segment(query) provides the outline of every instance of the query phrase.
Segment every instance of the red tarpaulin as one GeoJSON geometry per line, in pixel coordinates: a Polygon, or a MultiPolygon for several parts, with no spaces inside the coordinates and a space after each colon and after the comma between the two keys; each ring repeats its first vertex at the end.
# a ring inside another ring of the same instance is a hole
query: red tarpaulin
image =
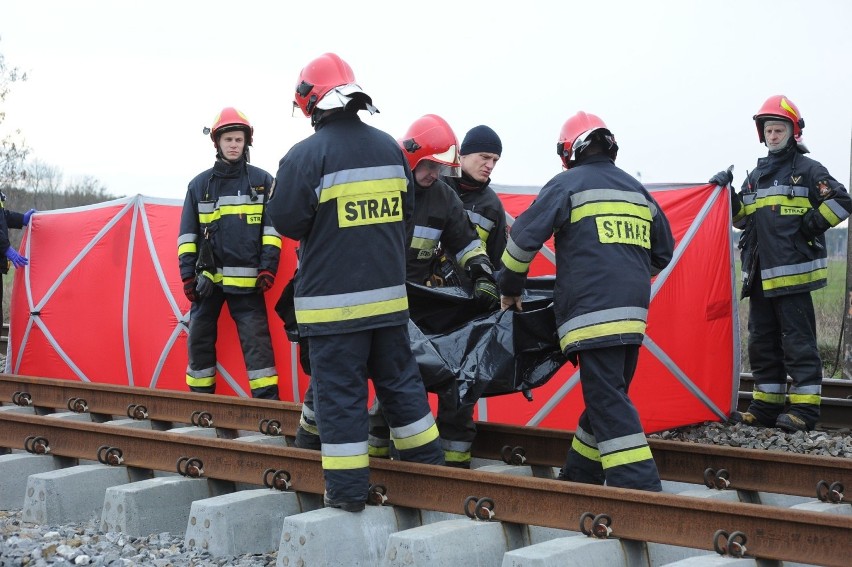
{"type": "MultiPolygon", "coordinates": [[[[15,273],[6,371],[18,374],[185,391],[186,326],[190,304],[183,294],[176,255],[181,202],[137,196],[84,207],[37,213],[27,228],[22,247],[31,264],[15,273]]],[[[734,407],[739,363],[739,345],[732,273],[729,201],[716,186],[649,186],[670,221],[677,245],[672,265],[655,279],[645,343],[631,393],[648,432],[724,417],[734,407]]],[[[486,398],[477,403],[477,420],[574,429],[583,404],[577,372],[569,364],[544,386],[534,390],[532,403],[519,394],[486,398]]],[[[297,364],[296,347],[288,342],[273,306],[295,268],[295,242],[284,240],[276,285],[266,296],[282,400],[300,401],[308,382],[297,364]]],[[[224,308],[219,327],[217,393],[245,396],[250,392],[234,323],[224,308]]],[[[511,188],[499,189],[510,220],[521,213],[536,196],[510,193],[511,188]]],[[[551,241],[533,261],[531,275],[553,274],[551,241]]]]}

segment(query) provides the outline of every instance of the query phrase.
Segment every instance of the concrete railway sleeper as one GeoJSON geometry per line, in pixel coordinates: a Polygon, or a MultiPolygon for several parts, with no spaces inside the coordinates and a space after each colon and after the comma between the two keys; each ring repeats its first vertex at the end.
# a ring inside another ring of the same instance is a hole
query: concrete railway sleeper
{"type": "MultiPolygon", "coordinates": [[[[371,482],[380,487],[381,501],[393,506],[465,514],[478,520],[569,529],[578,527],[597,538],[610,537],[734,553],[757,558],[833,566],[848,565],[849,543],[852,539],[852,516],[840,515],[735,502],[715,501],[672,494],[646,492],[484,472],[375,459],[371,461],[371,482]]],[[[14,449],[22,448],[71,460],[100,458],[116,469],[119,465],[136,470],[138,479],[152,476],[144,471],[179,471],[186,476],[257,485],[269,484],[270,469],[288,482],[279,485],[293,491],[320,494],[324,488],[319,454],[308,450],[264,445],[262,449],[238,440],[197,437],[166,431],[144,430],[117,425],[33,415],[23,411],[1,411],[0,416],[0,445],[14,449]]],[[[831,484],[823,490],[831,494],[831,484]]]]}

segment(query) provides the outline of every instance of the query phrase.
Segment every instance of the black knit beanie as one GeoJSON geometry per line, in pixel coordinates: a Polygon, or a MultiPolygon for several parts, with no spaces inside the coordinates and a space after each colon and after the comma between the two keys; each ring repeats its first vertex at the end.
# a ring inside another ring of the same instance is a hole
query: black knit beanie
{"type": "Polygon", "coordinates": [[[483,125],[479,125],[468,131],[464,138],[459,151],[460,155],[467,155],[482,152],[497,154],[502,155],[502,144],[500,139],[494,130],[487,126],[483,125]]]}

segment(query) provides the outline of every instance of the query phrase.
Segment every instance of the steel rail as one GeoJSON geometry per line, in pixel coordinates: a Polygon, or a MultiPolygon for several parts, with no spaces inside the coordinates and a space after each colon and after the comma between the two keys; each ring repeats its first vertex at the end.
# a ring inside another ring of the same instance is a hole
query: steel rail
{"type": "MultiPolygon", "coordinates": [[[[293,436],[298,426],[300,406],[294,403],[139,388],[0,374],[0,401],[11,400],[15,393],[24,391],[29,394],[36,409],[68,407],[70,399],[84,399],[92,415],[125,415],[130,404],[138,404],[147,407],[148,419],[170,423],[191,423],[193,414],[209,416],[209,426],[219,428],[224,437],[235,437],[235,430],[257,431],[262,420],[278,420],[282,434],[293,436]]],[[[648,439],[662,479],[719,487],[719,475],[725,476],[725,483],[729,489],[768,492],[810,497],[816,496],[820,483],[831,485],[837,482],[848,488],[852,486],[852,460],[839,458],[654,439],[648,439]]],[[[525,427],[479,422],[472,452],[476,457],[537,466],[562,467],[573,434],[565,430],[525,427]]]]}
{"type": "MultiPolygon", "coordinates": [[[[371,459],[371,483],[384,486],[388,504],[463,514],[472,495],[476,499],[475,513],[479,518],[573,530],[583,527],[583,516],[607,515],[603,525],[608,525],[614,537],[718,551],[718,530],[743,535],[746,556],[836,566],[847,565],[852,531],[852,517],[742,503],[711,501],[697,498],[507,475],[377,459],[371,459]]],[[[43,438],[38,447],[54,456],[95,459],[105,445],[122,450],[123,466],[174,472],[180,459],[194,458],[204,478],[259,484],[268,470],[287,470],[292,490],[320,494],[324,488],[319,452],[292,448],[255,445],[234,440],[202,438],[164,431],[144,430],[100,423],[63,420],[17,412],[0,412],[0,444],[34,448],[33,437],[43,438]]]]}

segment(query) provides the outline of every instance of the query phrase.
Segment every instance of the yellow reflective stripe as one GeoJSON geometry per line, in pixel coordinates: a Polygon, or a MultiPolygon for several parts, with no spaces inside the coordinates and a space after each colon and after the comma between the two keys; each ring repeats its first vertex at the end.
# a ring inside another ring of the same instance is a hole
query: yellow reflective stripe
{"type": "Polygon", "coordinates": [[[829,224],[829,225],[833,227],[840,223],[843,219],[837,216],[834,212],[826,203],[823,203],[819,206],[818,211],[825,219],[829,224]]]}
{"type": "Polygon", "coordinates": [[[445,462],[458,463],[463,463],[471,461],[471,452],[464,452],[445,450],[444,453],[445,462]]]}
{"type": "Polygon", "coordinates": [[[428,238],[419,237],[413,236],[410,245],[411,248],[419,250],[430,250],[436,247],[438,241],[434,239],[428,238]]]}
{"type": "Polygon", "coordinates": [[[467,266],[468,261],[473,258],[477,256],[486,256],[484,251],[479,245],[475,248],[467,253],[463,255],[459,261],[459,264],[463,267],[467,266]]]}
{"type": "Polygon", "coordinates": [[[273,386],[278,384],[278,378],[277,374],[272,376],[266,377],[249,380],[249,384],[251,389],[256,389],[268,386],[273,386]]]}
{"type": "Polygon", "coordinates": [[[276,247],[281,249],[282,242],[280,237],[276,236],[268,235],[264,235],[262,238],[262,245],[268,245],[276,247]]]}
{"type": "Polygon", "coordinates": [[[369,467],[369,457],[368,453],[364,453],[364,454],[352,456],[322,456],[322,468],[328,470],[349,470],[369,467]]]}
{"type": "Polygon", "coordinates": [[[778,278],[763,279],[763,289],[768,290],[801,285],[825,279],[827,279],[827,268],[821,268],[809,273],[776,277],[778,278]]]}
{"type": "Polygon", "coordinates": [[[649,207],[626,202],[592,202],[572,209],[570,222],[574,223],[586,217],[606,214],[611,215],[633,216],[650,221],[652,220],[651,213],[649,207]]]}
{"type": "Polygon", "coordinates": [[[800,208],[811,209],[810,200],[806,197],[794,197],[790,198],[785,195],[770,195],[768,196],[758,198],[756,202],[756,208],[761,208],[769,206],[783,206],[800,208]]]}
{"type": "Polygon", "coordinates": [[[178,248],[178,256],[185,254],[197,254],[197,246],[195,242],[191,243],[187,243],[181,244],[178,248]]]}
{"type": "Polygon", "coordinates": [[[218,209],[210,213],[201,213],[200,211],[198,216],[200,224],[210,224],[215,221],[219,220],[221,215],[218,209]]]}
{"type": "Polygon", "coordinates": [[[214,376],[199,378],[195,378],[188,374],[186,376],[186,383],[188,386],[199,387],[205,387],[212,386],[215,382],[215,374],[214,376]]]}
{"type": "Polygon", "coordinates": [[[324,203],[338,198],[344,196],[350,197],[392,192],[406,192],[407,188],[407,184],[406,180],[399,178],[391,178],[387,179],[382,179],[350,182],[338,184],[321,190],[319,202],[324,203]]]}
{"type": "Polygon", "coordinates": [[[583,443],[575,436],[572,441],[571,448],[582,456],[592,461],[599,462],[601,461],[601,456],[598,449],[587,445],[583,443]]]}
{"type": "Polygon", "coordinates": [[[786,399],[785,394],[781,393],[768,393],[755,390],[753,392],[753,399],[755,400],[762,401],[766,403],[783,405],[786,399]]]}
{"type": "Polygon", "coordinates": [[[650,447],[646,445],[645,446],[618,452],[602,456],[601,460],[603,468],[606,469],[618,466],[630,464],[653,459],[650,447]]]}
{"type": "Polygon", "coordinates": [[[501,261],[504,267],[513,272],[520,274],[525,274],[529,271],[530,263],[532,262],[522,262],[517,260],[506,251],[505,250],[501,257],[501,261]]]}
{"type": "Polygon", "coordinates": [[[486,242],[490,234],[490,231],[485,229],[478,225],[476,225],[475,228],[479,238],[483,242],[483,246],[486,242]]]}
{"type": "Polygon", "coordinates": [[[563,350],[571,343],[575,343],[584,340],[608,336],[623,334],[644,334],[647,324],[643,321],[617,321],[588,326],[570,331],[560,339],[560,346],[563,350]]]}
{"type": "Polygon", "coordinates": [[[789,396],[790,402],[792,404],[802,404],[817,405],[821,405],[821,396],[812,394],[792,394],[792,392],[789,396]]]}
{"type": "Polygon", "coordinates": [[[302,324],[332,322],[379,316],[408,310],[408,301],[406,297],[351,306],[335,308],[296,310],[297,321],[302,324]]]}
{"type": "Polygon", "coordinates": [[[740,209],[737,214],[733,215],[732,219],[732,223],[736,224],[737,223],[746,218],[747,215],[745,210],[746,208],[745,206],[741,206],[740,209]]]}
{"type": "Polygon", "coordinates": [[[215,282],[220,282],[224,285],[235,287],[247,288],[256,287],[256,277],[248,277],[228,276],[226,277],[221,274],[217,274],[213,277],[215,282]]]}
{"type": "Polygon", "coordinates": [[[387,457],[391,454],[388,446],[381,447],[375,447],[371,445],[368,449],[368,456],[373,457],[382,458],[387,457]]]}
{"type": "Polygon", "coordinates": [[[418,434],[403,438],[394,438],[394,443],[397,449],[402,450],[414,449],[426,445],[434,440],[438,439],[439,435],[437,425],[433,423],[428,429],[418,434]]]}
{"type": "Polygon", "coordinates": [[[310,433],[318,436],[319,434],[317,425],[308,423],[303,416],[300,420],[300,426],[305,430],[310,433]]]}

